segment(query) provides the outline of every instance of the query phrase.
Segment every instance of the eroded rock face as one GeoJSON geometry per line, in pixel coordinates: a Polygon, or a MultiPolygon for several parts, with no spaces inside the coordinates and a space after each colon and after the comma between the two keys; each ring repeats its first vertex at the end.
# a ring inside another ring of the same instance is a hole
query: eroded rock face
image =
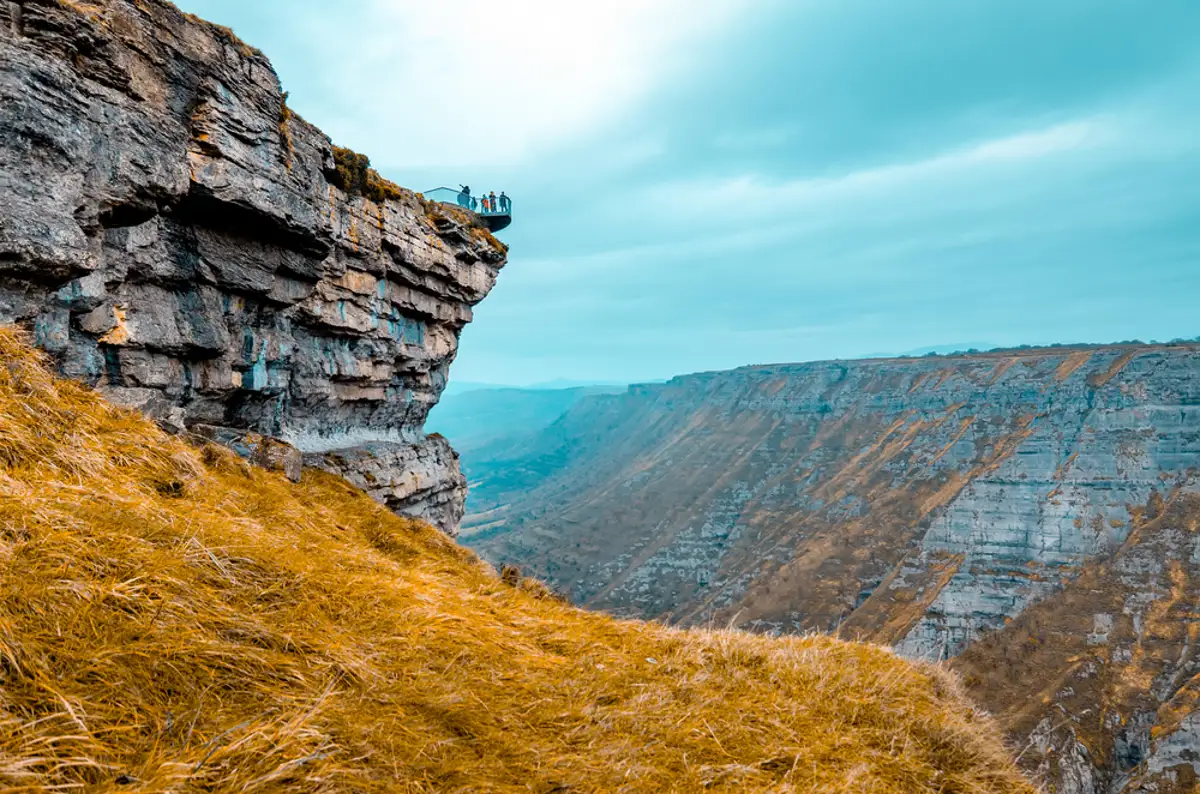
{"type": "Polygon", "coordinates": [[[917,657],[951,656],[1063,584],[1085,561],[1121,546],[1132,526],[1129,505],[1143,505],[1153,492],[1184,486],[1200,460],[1200,347],[1143,347],[1023,351],[951,358],[832,362],[757,367],[693,375],[580,402],[515,460],[467,461],[473,489],[467,541],[495,562],[524,565],[585,604],[632,615],[703,624],[714,621],[773,631],[842,630],[892,644],[917,657]]]}
{"type": "Polygon", "coordinates": [[[415,444],[383,443],[369,443],[354,448],[322,453],[312,453],[304,456],[305,464],[327,470],[344,477],[396,512],[423,519],[437,526],[457,528],[463,516],[468,484],[460,469],[458,456],[444,437],[434,434],[415,444]]]}
{"type": "Polygon", "coordinates": [[[1027,748],[1022,760],[1049,782],[1048,790],[1093,794],[1145,792],[1193,792],[1200,779],[1200,663],[1200,622],[1195,609],[1200,600],[1200,495],[1185,487],[1158,491],[1142,506],[1131,505],[1133,528],[1115,551],[1084,563],[1079,574],[1025,610],[1003,628],[974,643],[952,662],[963,674],[975,698],[999,716],[1018,745],[1027,748]]]}
{"type": "Polygon", "coordinates": [[[115,401],[142,408],[167,425],[223,427],[281,439],[308,453],[327,452],[383,441],[411,451],[390,456],[399,465],[412,458],[447,471],[422,475],[428,486],[407,500],[375,495],[414,514],[432,516],[449,532],[461,510],[460,478],[453,454],[430,455],[422,424],[444,385],[460,332],[504,265],[505,249],[468,213],[434,204],[400,188],[379,202],[340,189],[330,139],[288,110],[270,62],[226,31],[184,14],[161,0],[25,1],[0,3],[0,322],[22,324],[66,373],[97,387],[115,401]]]}
{"type": "Polygon", "coordinates": [[[925,359],[830,362],[759,367],[679,377],[666,384],[632,387],[626,394],[586,398],[508,457],[463,459],[473,486],[464,539],[495,564],[517,564],[585,605],[634,616],[780,632],[829,631],[895,646],[907,655],[946,659],[963,673],[978,701],[1001,718],[1025,766],[1042,774],[1056,793],[1192,792],[1200,778],[1200,618],[1200,345],[1031,350],[925,359]]]}

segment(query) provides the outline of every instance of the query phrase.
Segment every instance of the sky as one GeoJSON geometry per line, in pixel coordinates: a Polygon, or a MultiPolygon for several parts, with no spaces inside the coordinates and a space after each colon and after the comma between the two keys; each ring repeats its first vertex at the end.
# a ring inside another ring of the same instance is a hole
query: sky
{"type": "Polygon", "coordinates": [[[907,352],[921,348],[1189,338],[1200,336],[1200,2],[1193,0],[508,0],[176,0],[182,8],[229,27],[271,57],[294,109],[340,143],[365,153],[385,176],[416,190],[463,184],[512,196],[514,224],[498,235],[511,246],[508,265],[464,332],[450,380],[520,385],[549,381],[630,382],[747,365],[907,352]]]}

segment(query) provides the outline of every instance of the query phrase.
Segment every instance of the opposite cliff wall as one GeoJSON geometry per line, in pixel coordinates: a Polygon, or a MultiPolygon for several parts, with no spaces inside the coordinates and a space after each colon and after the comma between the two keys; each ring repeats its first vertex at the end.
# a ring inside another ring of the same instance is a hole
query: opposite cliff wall
{"type": "Polygon", "coordinates": [[[591,398],[577,405],[515,460],[483,461],[467,471],[477,483],[468,541],[496,561],[522,563],[591,606],[688,623],[729,620],[766,630],[844,630],[894,644],[920,657],[950,656],[1057,587],[1085,560],[1119,547],[1131,529],[1130,505],[1144,505],[1152,492],[1189,482],[1189,472],[1200,465],[1200,347],[1142,347],[1026,351],[952,358],[832,362],[758,367],[681,377],[662,385],[632,387],[625,395],[591,398]]]}
{"type": "Polygon", "coordinates": [[[1200,572],[1200,502],[1194,494],[1200,469],[1200,346],[1180,345],[1038,350],[945,358],[835,362],[759,367],[682,377],[660,386],[637,386],[624,395],[588,398],[507,459],[465,458],[476,512],[464,523],[467,543],[496,563],[517,563],[591,607],[688,624],[730,623],[768,631],[828,630],[895,645],[906,654],[936,658],[952,654],[980,701],[1000,716],[1027,765],[1046,776],[1050,791],[1090,794],[1121,791],[1190,791],[1200,776],[1199,731],[1200,625],[1195,606],[1200,572]]]}
{"type": "Polygon", "coordinates": [[[20,323],[54,357],[63,372],[95,386],[115,401],[143,409],[163,422],[253,447],[246,430],[284,440],[308,454],[306,462],[338,470],[396,509],[455,530],[466,489],[454,453],[442,438],[423,435],[424,418],[441,393],[461,330],[494,283],[507,251],[472,216],[383,182],[335,152],[328,137],[289,110],[270,62],[226,30],[182,13],[163,0],[27,0],[0,3],[0,323],[20,323]]]}
{"type": "Polygon", "coordinates": [[[1004,627],[975,643],[951,663],[963,675],[975,698],[998,716],[1022,750],[1022,763],[1053,783],[1049,791],[1074,794],[1195,793],[1200,787],[1200,575],[1200,494],[1173,489],[1156,492],[1141,510],[1134,506],[1133,528],[1118,549],[1087,564],[1066,586],[1031,606],[1004,627]]]}
{"type": "Polygon", "coordinates": [[[1051,792],[1190,791],[1200,778],[1200,616],[1200,500],[1200,345],[1031,350],[949,357],[768,366],[686,376],[619,395],[587,398],[509,458],[464,456],[475,511],[464,523],[465,541],[495,563],[516,563],[588,606],[691,625],[735,625],[775,632],[832,631],[894,645],[906,655],[953,659],[982,703],[1001,717],[1026,764],[1045,773],[1051,792]]]}

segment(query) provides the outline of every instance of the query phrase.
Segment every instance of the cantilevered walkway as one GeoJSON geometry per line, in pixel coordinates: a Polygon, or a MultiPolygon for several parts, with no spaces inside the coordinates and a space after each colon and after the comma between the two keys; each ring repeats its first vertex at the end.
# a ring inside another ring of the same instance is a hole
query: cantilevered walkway
{"type": "Polygon", "coordinates": [[[474,212],[482,218],[490,231],[495,232],[505,228],[511,224],[511,201],[507,196],[495,197],[490,194],[475,196],[461,190],[444,187],[440,187],[423,192],[426,199],[456,205],[474,212]]]}

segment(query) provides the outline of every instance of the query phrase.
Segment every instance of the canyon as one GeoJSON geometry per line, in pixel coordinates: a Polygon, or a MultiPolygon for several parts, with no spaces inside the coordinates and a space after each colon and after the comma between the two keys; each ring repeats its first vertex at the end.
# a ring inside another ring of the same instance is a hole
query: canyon
{"type": "Polygon", "coordinates": [[[478,450],[496,444],[498,450],[509,449],[514,439],[535,433],[550,425],[563,413],[580,399],[594,394],[617,393],[624,391],[624,386],[583,386],[559,389],[506,387],[474,389],[458,393],[445,393],[428,417],[427,428],[452,440],[455,449],[461,453],[478,450]]]}
{"type": "Polygon", "coordinates": [[[424,433],[424,420],[442,391],[461,331],[505,264],[506,249],[473,214],[431,201],[382,179],[365,158],[339,146],[289,108],[275,72],[264,55],[223,29],[156,0],[22,1],[0,3],[0,323],[21,325],[65,374],[87,383],[118,404],[140,409],[168,428],[223,442],[256,461],[298,476],[303,465],[318,466],[345,476],[399,513],[427,519],[449,533],[455,532],[467,490],[456,455],[444,438],[424,433]]]}
{"type": "Polygon", "coordinates": [[[274,791],[629,791],[1032,792],[994,728],[946,672],[867,645],[836,640],[693,632],[605,618],[569,606],[538,581],[499,573],[454,542],[467,486],[455,451],[424,424],[444,389],[461,331],[505,264],[506,250],[469,211],[434,203],[383,178],[364,156],[334,144],[291,110],[268,61],[230,31],[183,13],[163,0],[24,0],[0,2],[0,721],[0,790],[274,791]]]}
{"type": "MultiPolygon", "coordinates": [[[[1122,345],[999,351],[983,354],[762,366],[693,375],[607,394],[538,395],[536,411],[500,406],[497,418],[468,425],[476,440],[460,458],[445,437],[425,430],[474,307],[493,289],[508,252],[476,216],[393,184],[293,111],[269,60],[231,33],[157,0],[10,0],[0,3],[0,324],[18,326],[59,372],[209,452],[180,451],[148,426],[138,424],[128,443],[151,444],[190,475],[123,485],[174,515],[210,467],[240,492],[258,482],[291,508],[273,525],[299,526],[313,476],[332,501],[353,504],[364,539],[338,552],[349,569],[376,552],[399,555],[405,544],[376,533],[411,526],[378,517],[318,468],[343,478],[397,514],[425,520],[449,535],[461,534],[489,562],[520,567],[581,606],[690,627],[739,627],[771,636],[824,632],[894,647],[899,654],[956,668],[969,692],[1002,721],[1022,764],[1064,794],[1193,791],[1200,775],[1200,615],[1200,344],[1122,345]],[[298,482],[295,489],[211,453],[209,440],[298,482]],[[542,428],[511,440],[493,435],[498,421],[542,428]]],[[[118,516],[126,503],[100,490],[98,471],[126,475],[121,418],[104,407],[104,439],[78,435],[65,398],[50,402],[44,427],[14,407],[27,439],[93,455],[92,496],[118,516]]],[[[440,577],[448,559],[465,572],[443,600],[475,604],[481,587],[519,591],[559,623],[559,610],[581,625],[610,626],[562,606],[542,585],[507,571],[501,579],[432,530],[418,544],[440,577]]],[[[73,484],[14,453],[8,465],[28,503],[5,502],[17,516],[44,493],[73,506],[73,484]]],[[[601,670],[547,627],[537,653],[601,670]]],[[[753,774],[764,779],[794,774],[800,756],[754,760],[753,774]]],[[[951,683],[919,684],[966,714],[951,683]]],[[[730,634],[753,648],[788,648],[790,641],[730,634]]],[[[250,631],[218,636],[257,655],[250,631]]],[[[496,650],[509,647],[509,624],[496,628],[496,650]]],[[[208,491],[206,521],[226,502],[208,491]]],[[[718,631],[706,637],[717,650],[733,641],[718,631]]],[[[597,691],[592,710],[620,706],[597,691]]],[[[64,522],[42,516],[41,530],[56,532],[64,522]]],[[[151,624],[163,610],[143,598],[151,624]]],[[[451,720],[447,743],[464,738],[451,720]]],[[[409,576],[394,559],[388,576],[409,576]]],[[[33,405],[39,393],[15,390],[33,405]]]]}
{"type": "Polygon", "coordinates": [[[1004,350],[985,354],[764,366],[678,377],[663,385],[633,386],[624,394],[585,398],[543,431],[500,455],[464,457],[473,490],[464,541],[494,563],[518,565],[582,605],[623,615],[693,626],[736,626],[769,633],[828,632],[890,645],[906,656],[946,660],[965,671],[982,704],[1002,715],[1025,764],[1041,769],[1054,792],[1185,790],[1200,763],[1191,711],[1194,642],[1200,623],[1195,611],[1196,560],[1200,558],[1192,500],[1200,467],[1200,345],[1127,345],[1004,350]],[[1095,682],[1124,677],[1146,682],[1134,698],[1095,682]],[[1062,696],[1072,675],[1094,682],[1062,696]],[[1042,643],[1044,658],[1027,653],[1021,642],[1042,643]],[[1153,770],[1158,788],[1137,789],[1153,770]],[[1051,621],[1069,643],[1048,634],[1051,621]]]}

